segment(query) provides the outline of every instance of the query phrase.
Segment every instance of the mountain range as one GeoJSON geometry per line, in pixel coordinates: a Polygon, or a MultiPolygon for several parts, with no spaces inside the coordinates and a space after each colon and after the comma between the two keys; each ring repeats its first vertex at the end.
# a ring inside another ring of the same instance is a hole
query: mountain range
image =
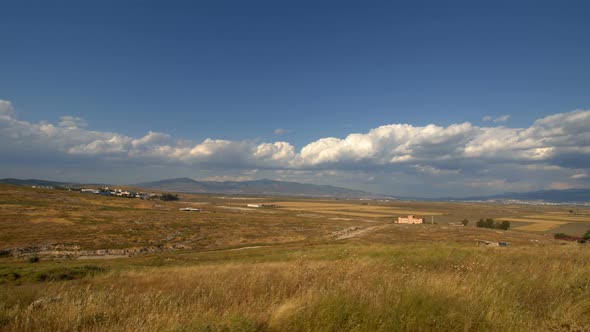
{"type": "Polygon", "coordinates": [[[376,194],[363,191],[325,185],[306,184],[294,182],[279,181],[266,179],[249,181],[198,181],[188,178],[177,178],[151,182],[141,183],[132,185],[136,187],[164,191],[192,193],[212,193],[216,194],[245,195],[290,196],[313,197],[352,198],[392,198],[387,195],[376,194]]]}
{"type": "MultiPolygon", "coordinates": [[[[134,184],[129,186],[161,191],[185,193],[206,193],[232,195],[254,195],[277,196],[312,197],[385,199],[396,199],[391,196],[326,185],[319,185],[280,181],[266,179],[249,181],[199,181],[188,178],[177,178],[134,184]]],[[[465,197],[460,198],[454,197],[449,197],[430,199],[415,197],[398,197],[398,199],[452,201],[498,201],[515,200],[533,202],[564,203],[590,203],[590,189],[567,189],[565,190],[546,190],[530,192],[512,193],[506,193],[497,195],[465,197]]],[[[32,179],[23,180],[19,179],[8,178],[0,179],[0,183],[17,185],[38,186],[67,187],[78,188],[84,186],[99,186],[69,182],[63,182],[32,179]]]]}
{"type": "Polygon", "coordinates": [[[73,187],[71,188],[77,187],[82,185],[78,183],[68,182],[64,182],[54,181],[35,179],[23,179],[7,178],[3,178],[5,179],[0,179],[0,183],[5,184],[17,185],[28,186],[33,186],[56,187],[73,187]]]}
{"type": "Polygon", "coordinates": [[[569,203],[567,202],[579,203],[590,202],[590,189],[566,189],[562,190],[544,190],[531,192],[515,193],[515,192],[489,196],[483,196],[462,198],[461,200],[510,200],[533,201],[538,201],[558,203],[569,203]]]}

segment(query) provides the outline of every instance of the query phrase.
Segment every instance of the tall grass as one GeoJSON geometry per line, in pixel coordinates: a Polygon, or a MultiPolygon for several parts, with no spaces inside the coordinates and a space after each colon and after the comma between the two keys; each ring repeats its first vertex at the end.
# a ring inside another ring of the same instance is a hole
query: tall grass
{"type": "Polygon", "coordinates": [[[6,283],[0,287],[0,330],[11,331],[328,331],[474,331],[490,330],[517,331],[590,331],[590,248],[578,246],[489,249],[436,245],[426,247],[373,245],[367,246],[343,245],[339,247],[317,247],[302,251],[298,258],[258,262],[229,256],[217,261],[185,266],[165,266],[113,271],[69,281],[6,283]]]}

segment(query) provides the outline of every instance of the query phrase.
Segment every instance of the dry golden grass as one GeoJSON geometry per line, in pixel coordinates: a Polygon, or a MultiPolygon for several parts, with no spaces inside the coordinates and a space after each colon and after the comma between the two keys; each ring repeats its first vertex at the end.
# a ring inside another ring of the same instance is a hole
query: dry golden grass
{"type": "Polygon", "coordinates": [[[42,218],[35,218],[30,220],[30,222],[35,223],[45,223],[45,222],[49,223],[53,223],[66,225],[70,225],[74,224],[74,222],[65,218],[53,217],[44,217],[42,218]]]}
{"type": "Polygon", "coordinates": [[[9,282],[0,287],[0,329],[7,331],[455,331],[585,331],[590,329],[590,248],[575,246],[530,247],[497,249],[434,244],[426,245],[344,245],[337,246],[325,245],[283,250],[260,248],[247,252],[229,252],[222,254],[193,254],[176,257],[169,255],[156,267],[148,260],[122,265],[99,261],[108,269],[107,273],[75,280],[50,282],[24,281],[19,285],[9,282]]]}
{"type": "Polygon", "coordinates": [[[391,219],[393,218],[391,214],[366,213],[350,211],[338,210],[309,210],[293,209],[291,210],[298,211],[302,211],[318,213],[323,214],[335,215],[339,215],[355,217],[381,218],[387,218],[391,219]]]}
{"type": "Polygon", "coordinates": [[[200,201],[210,203],[199,205],[206,210],[201,213],[190,213],[178,211],[180,207],[193,205],[192,196],[184,197],[182,202],[146,201],[113,197],[109,197],[56,190],[39,190],[23,187],[0,185],[0,249],[14,247],[64,243],[78,245],[83,249],[126,248],[149,246],[166,246],[179,245],[202,249],[214,249],[263,243],[272,244],[323,238],[339,227],[349,227],[353,225],[352,221],[340,221],[336,224],[326,218],[310,222],[289,211],[253,209],[250,214],[240,210],[227,210],[218,205],[220,200],[205,196],[196,196],[200,201]],[[270,213],[257,213],[258,210],[270,213]]]}
{"type": "Polygon", "coordinates": [[[314,202],[300,201],[291,202],[286,201],[276,203],[284,209],[309,212],[344,215],[352,216],[380,218],[381,217],[391,217],[401,215],[442,215],[443,213],[431,211],[415,210],[403,209],[394,207],[373,205],[351,204],[341,204],[314,202]]]}
{"type": "Polygon", "coordinates": [[[500,220],[505,220],[513,222],[524,222],[529,224],[513,227],[513,229],[517,230],[524,231],[545,232],[559,227],[568,223],[567,221],[556,221],[548,219],[521,218],[508,218],[502,217],[504,218],[497,218],[500,220]]]}
{"type": "Polygon", "coordinates": [[[557,223],[565,224],[568,222],[564,221],[555,221],[546,219],[542,219],[522,218],[502,217],[497,219],[503,222],[503,220],[519,222],[536,223],[550,223],[548,224],[557,223]]]}
{"type": "MultiPolygon", "coordinates": [[[[434,221],[441,224],[469,219],[472,225],[480,218],[507,216],[516,223],[512,227],[527,226],[518,222],[547,222],[546,218],[532,220],[523,216],[544,215],[550,212],[569,213],[567,207],[557,212],[554,207],[541,207],[456,203],[418,202],[372,202],[361,201],[282,199],[225,199],[211,196],[181,194],[181,202],[145,201],[72,192],[0,185],[0,248],[49,244],[70,244],[79,246],[83,249],[130,248],[149,246],[171,247],[176,245],[202,250],[209,250],[258,245],[272,245],[299,242],[323,241],[333,232],[350,227],[361,226],[368,222],[389,223],[397,216],[411,214],[425,216],[431,221],[430,215],[436,215],[434,221]],[[283,206],[276,209],[254,209],[244,207],[253,201],[266,202],[283,206]],[[189,213],[178,211],[179,207],[198,206],[205,211],[200,213],[189,213]]],[[[566,224],[551,224],[560,226],[555,231],[562,231],[562,227],[577,225],[578,229],[568,233],[580,235],[590,227],[590,223],[573,222],[566,224]]],[[[528,231],[539,231],[549,226],[524,227],[528,231]]],[[[587,213],[589,209],[576,208],[579,215],[587,213]]],[[[423,236],[415,233],[408,238],[410,242],[414,236],[423,236]]],[[[453,234],[442,234],[455,238],[453,234]]]]}
{"type": "Polygon", "coordinates": [[[590,218],[586,216],[573,216],[568,212],[562,212],[548,211],[543,214],[539,214],[525,215],[521,217],[500,217],[499,220],[505,220],[513,222],[517,222],[530,223],[525,225],[518,225],[512,229],[523,231],[546,232],[573,223],[590,223],[590,218]]]}
{"type": "Polygon", "coordinates": [[[586,216],[578,216],[558,215],[530,215],[524,217],[534,219],[540,219],[556,221],[580,222],[590,222],[590,217],[586,216]]]}
{"type": "Polygon", "coordinates": [[[75,244],[83,248],[126,248],[145,245],[164,246],[184,243],[191,248],[129,258],[105,260],[53,260],[44,256],[37,264],[21,259],[0,256],[0,331],[437,331],[590,331],[590,247],[576,244],[560,245],[549,236],[536,233],[447,226],[446,222],[503,216],[536,221],[529,231],[539,231],[540,225],[555,225],[569,222],[523,217],[546,214],[546,207],[424,202],[395,202],[372,205],[357,201],[311,201],[282,199],[276,203],[284,208],[235,210],[224,207],[245,207],[252,199],[229,200],[203,195],[181,195],[182,202],[154,202],[0,185],[0,249],[22,245],[48,244],[75,244]],[[437,215],[438,225],[397,225],[389,219],[398,214],[437,215]],[[477,239],[510,242],[508,248],[477,248],[477,239]],[[179,212],[177,208],[197,204],[205,210],[200,213],[179,212]],[[367,214],[376,219],[366,223],[367,214]]]}

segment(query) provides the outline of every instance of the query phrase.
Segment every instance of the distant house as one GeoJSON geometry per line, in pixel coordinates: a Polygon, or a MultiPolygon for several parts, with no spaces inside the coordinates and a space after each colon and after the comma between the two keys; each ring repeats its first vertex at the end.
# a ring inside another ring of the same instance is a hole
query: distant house
{"type": "Polygon", "coordinates": [[[95,189],[84,188],[80,190],[81,193],[85,193],[98,194],[100,193],[100,191],[95,189]]]}
{"type": "Polygon", "coordinates": [[[198,208],[184,207],[186,208],[181,208],[178,210],[182,211],[195,212],[199,212],[203,210],[198,208]]]}
{"type": "Polygon", "coordinates": [[[397,221],[394,223],[403,224],[422,224],[424,223],[424,219],[422,218],[418,218],[412,215],[408,215],[407,217],[398,217],[397,221]]]}
{"type": "Polygon", "coordinates": [[[39,186],[33,185],[32,188],[37,189],[54,189],[54,187],[52,186],[39,186]]]}
{"type": "Polygon", "coordinates": [[[281,206],[274,204],[261,204],[260,207],[265,208],[278,208],[281,206]]]}
{"type": "Polygon", "coordinates": [[[278,208],[279,206],[275,204],[247,204],[247,207],[254,208],[278,208]]]}

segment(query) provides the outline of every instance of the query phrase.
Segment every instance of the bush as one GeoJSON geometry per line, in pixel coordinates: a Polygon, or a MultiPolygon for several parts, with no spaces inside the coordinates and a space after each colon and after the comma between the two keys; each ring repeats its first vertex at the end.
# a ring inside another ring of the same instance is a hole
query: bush
{"type": "Polygon", "coordinates": [[[554,239],[561,240],[576,242],[579,242],[584,240],[583,238],[576,236],[569,235],[564,233],[557,233],[554,235],[554,239]]]}
{"type": "Polygon", "coordinates": [[[510,222],[508,221],[495,222],[494,219],[488,218],[486,219],[480,219],[476,224],[477,227],[484,228],[499,229],[508,230],[510,227],[510,222]]]}
{"type": "Polygon", "coordinates": [[[162,194],[160,197],[161,200],[164,201],[178,201],[179,199],[178,195],[166,194],[162,194]]]}
{"type": "Polygon", "coordinates": [[[469,222],[467,219],[464,219],[461,223],[465,226],[467,226],[469,222]]]}
{"type": "Polygon", "coordinates": [[[37,256],[33,256],[29,258],[28,261],[30,263],[36,263],[40,261],[40,258],[37,256]]]}
{"type": "Polygon", "coordinates": [[[589,241],[590,239],[590,230],[588,230],[583,236],[582,238],[585,240],[589,241]]]}
{"type": "MultiPolygon", "coordinates": [[[[500,229],[507,230],[510,228],[510,221],[502,221],[498,228],[500,229]]],[[[496,225],[498,225],[497,223],[496,225]]]]}

